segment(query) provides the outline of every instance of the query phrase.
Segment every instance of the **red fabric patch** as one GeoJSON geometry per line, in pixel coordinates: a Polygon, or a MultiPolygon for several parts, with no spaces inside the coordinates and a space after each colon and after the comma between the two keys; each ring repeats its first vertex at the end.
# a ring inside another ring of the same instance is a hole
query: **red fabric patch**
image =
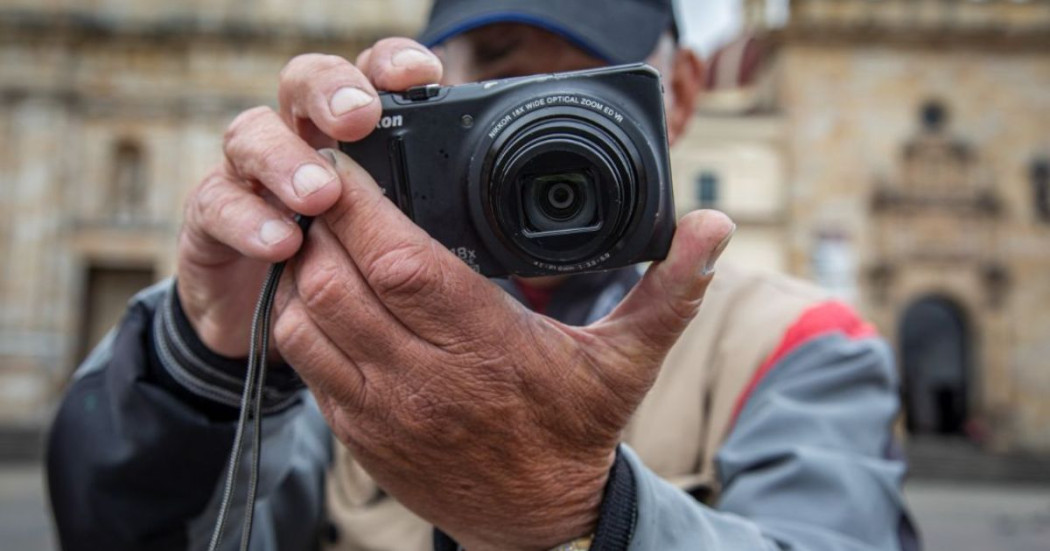
{"type": "Polygon", "coordinates": [[[732,426],[752,393],[765,375],[784,357],[799,347],[815,339],[835,333],[840,333],[851,339],[859,339],[877,336],[877,332],[875,328],[861,319],[851,307],[838,301],[829,301],[817,305],[806,310],[788,329],[779,345],[765,360],[755,373],[737,400],[730,423],[732,426]]]}
{"type": "Polygon", "coordinates": [[[531,286],[519,279],[515,278],[513,280],[523,294],[526,301],[532,310],[541,314],[545,314],[554,292],[555,287],[547,288],[540,288],[531,286]]]}

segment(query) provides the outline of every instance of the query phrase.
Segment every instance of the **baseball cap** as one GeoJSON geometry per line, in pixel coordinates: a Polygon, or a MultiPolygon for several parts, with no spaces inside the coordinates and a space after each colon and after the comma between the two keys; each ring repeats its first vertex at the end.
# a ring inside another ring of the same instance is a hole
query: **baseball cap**
{"type": "Polygon", "coordinates": [[[651,54],[663,32],[670,30],[676,33],[673,0],[434,0],[427,25],[418,41],[429,48],[457,35],[487,25],[497,23],[520,23],[536,26],[561,36],[584,51],[611,64],[618,64],[642,61],[651,54]]]}

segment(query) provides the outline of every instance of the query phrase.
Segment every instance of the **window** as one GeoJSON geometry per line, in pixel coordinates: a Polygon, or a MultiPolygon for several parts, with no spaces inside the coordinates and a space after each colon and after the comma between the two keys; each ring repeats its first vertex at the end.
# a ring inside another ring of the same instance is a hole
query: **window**
{"type": "Polygon", "coordinates": [[[703,171],[696,177],[696,199],[700,206],[706,208],[714,208],[718,207],[720,180],[716,173],[709,171],[703,171]]]}
{"type": "Polygon", "coordinates": [[[947,125],[949,115],[947,107],[939,99],[929,99],[920,107],[920,120],[923,128],[930,133],[937,133],[944,129],[947,125]]]}
{"type": "Polygon", "coordinates": [[[823,230],[817,233],[811,259],[814,278],[821,287],[830,291],[837,297],[849,302],[855,301],[858,295],[857,280],[857,250],[852,240],[846,232],[832,228],[823,230]]]}
{"type": "Polygon", "coordinates": [[[136,218],[142,217],[146,199],[146,193],[145,170],[142,149],[137,143],[129,140],[122,140],[115,146],[113,156],[113,169],[108,200],[108,210],[118,221],[126,221],[136,218]]]}
{"type": "Polygon", "coordinates": [[[1033,192],[1033,199],[1035,210],[1037,220],[1044,223],[1050,223],[1050,159],[1041,159],[1034,162],[1031,169],[1031,180],[1033,192]]]}

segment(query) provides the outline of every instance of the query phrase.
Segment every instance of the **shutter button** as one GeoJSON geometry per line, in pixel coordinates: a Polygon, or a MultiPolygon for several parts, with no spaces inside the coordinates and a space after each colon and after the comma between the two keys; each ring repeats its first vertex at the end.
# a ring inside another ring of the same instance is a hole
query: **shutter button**
{"type": "Polygon", "coordinates": [[[418,86],[410,88],[404,92],[404,96],[411,101],[424,101],[437,96],[440,90],[440,84],[429,84],[422,86],[418,86]]]}

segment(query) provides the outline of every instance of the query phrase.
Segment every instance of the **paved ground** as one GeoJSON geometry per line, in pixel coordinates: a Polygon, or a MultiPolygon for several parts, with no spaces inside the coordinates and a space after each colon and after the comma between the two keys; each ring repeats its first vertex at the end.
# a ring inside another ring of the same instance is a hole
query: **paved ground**
{"type": "Polygon", "coordinates": [[[943,481],[912,481],[906,488],[906,495],[923,536],[926,550],[932,551],[1050,551],[1050,486],[1037,486],[990,484],[966,484],[943,481]]]}
{"type": "Polygon", "coordinates": [[[21,551],[49,551],[57,548],[51,535],[50,519],[45,504],[42,470],[38,465],[28,464],[0,464],[0,548],[21,551]]]}
{"type": "MultiPolygon", "coordinates": [[[[927,551],[1050,551],[1050,486],[1036,486],[989,484],[963,484],[956,482],[912,481],[906,492],[924,536],[927,551]]],[[[0,464],[0,548],[21,551],[53,551],[55,547],[45,506],[42,475],[39,466],[0,464]]]]}

